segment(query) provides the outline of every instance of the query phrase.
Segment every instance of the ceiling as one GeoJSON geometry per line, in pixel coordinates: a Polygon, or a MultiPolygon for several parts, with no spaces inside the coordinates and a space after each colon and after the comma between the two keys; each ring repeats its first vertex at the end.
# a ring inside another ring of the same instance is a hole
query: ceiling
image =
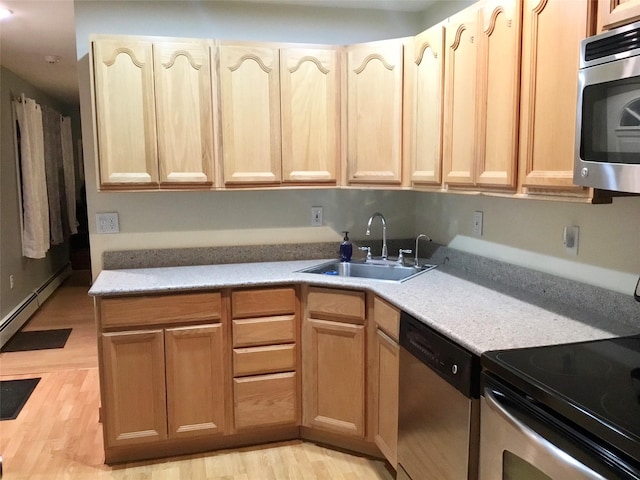
{"type": "MultiPolygon", "coordinates": [[[[42,91],[63,103],[73,105],[79,104],[77,71],[74,8],[74,0],[0,0],[0,6],[11,10],[14,14],[0,24],[0,64],[42,91]],[[55,60],[44,60],[48,56],[54,57],[55,60]]],[[[422,11],[438,0],[226,0],[279,4],[289,4],[338,8],[356,8],[407,11],[422,11]]]]}

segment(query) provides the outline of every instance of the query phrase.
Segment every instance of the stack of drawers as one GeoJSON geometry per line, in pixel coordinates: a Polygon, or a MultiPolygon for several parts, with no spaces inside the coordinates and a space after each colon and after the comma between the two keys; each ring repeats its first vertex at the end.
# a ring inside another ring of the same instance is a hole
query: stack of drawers
{"type": "Polygon", "coordinates": [[[298,337],[296,314],[296,295],[293,287],[250,289],[233,291],[232,296],[233,387],[234,423],[236,430],[265,426],[294,425],[299,423],[297,359],[298,355],[296,341],[298,337]]]}

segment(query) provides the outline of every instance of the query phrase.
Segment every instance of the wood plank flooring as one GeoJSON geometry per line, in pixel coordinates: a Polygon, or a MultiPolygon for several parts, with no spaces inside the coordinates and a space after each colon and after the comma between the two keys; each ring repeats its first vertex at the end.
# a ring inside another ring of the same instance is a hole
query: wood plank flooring
{"type": "Polygon", "coordinates": [[[0,453],[3,457],[3,480],[84,480],[88,479],[141,480],[209,479],[216,480],[326,480],[389,480],[393,478],[382,462],[322,447],[309,442],[295,441],[158,460],[110,466],[104,465],[102,427],[98,420],[99,388],[93,302],[87,294],[88,287],[72,277],[61,286],[30,320],[24,329],[74,328],[64,349],[0,353],[0,379],[4,380],[39,376],[43,378],[16,420],[0,422],[0,453]]]}

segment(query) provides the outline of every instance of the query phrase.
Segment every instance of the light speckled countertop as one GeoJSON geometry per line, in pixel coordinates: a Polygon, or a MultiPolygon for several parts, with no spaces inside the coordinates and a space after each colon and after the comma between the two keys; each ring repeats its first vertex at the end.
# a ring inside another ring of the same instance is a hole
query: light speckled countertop
{"type": "MultiPolygon", "coordinates": [[[[567,294],[549,295],[549,281],[538,292],[532,282],[514,289],[508,282],[501,283],[493,278],[481,278],[468,270],[446,264],[401,283],[303,273],[297,271],[322,262],[316,259],[312,260],[111,270],[102,271],[89,291],[92,296],[110,296],[210,289],[304,283],[322,286],[365,289],[373,292],[477,354],[490,350],[564,343],[628,335],[640,333],[640,306],[630,297],[617,295],[613,301],[623,304],[621,309],[617,305],[596,311],[588,307],[589,301],[581,302],[579,298],[566,303],[567,294]]],[[[608,297],[608,292],[589,288],[583,292],[576,288],[576,294],[587,295],[592,303],[602,305],[602,298],[591,298],[600,295],[608,297]]],[[[570,285],[561,288],[574,288],[570,285]]]]}

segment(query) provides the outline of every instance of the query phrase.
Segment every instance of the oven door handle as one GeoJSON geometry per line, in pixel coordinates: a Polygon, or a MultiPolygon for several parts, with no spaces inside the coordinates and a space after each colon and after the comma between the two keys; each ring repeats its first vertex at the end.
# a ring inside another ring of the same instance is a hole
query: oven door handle
{"type": "MultiPolygon", "coordinates": [[[[547,457],[550,462],[545,462],[550,469],[552,464],[559,466],[563,474],[571,473],[581,475],[577,478],[592,480],[606,480],[605,478],[587,467],[519,420],[497,399],[492,389],[486,387],[483,394],[485,398],[486,405],[497,415],[527,439],[527,443],[534,446],[537,452],[536,457],[541,458],[547,457]]],[[[561,478],[560,471],[557,477],[561,478]]]]}

